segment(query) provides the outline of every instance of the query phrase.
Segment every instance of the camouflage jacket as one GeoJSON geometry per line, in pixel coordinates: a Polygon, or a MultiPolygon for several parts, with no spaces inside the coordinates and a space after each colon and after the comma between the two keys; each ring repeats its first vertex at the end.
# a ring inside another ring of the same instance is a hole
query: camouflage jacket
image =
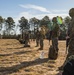
{"type": "Polygon", "coordinates": [[[59,35],[60,28],[59,25],[57,23],[53,23],[52,34],[52,38],[60,36],[59,35]]]}
{"type": "Polygon", "coordinates": [[[69,37],[72,38],[74,38],[74,17],[69,24],[68,27],[68,32],[67,32],[69,37]]]}
{"type": "Polygon", "coordinates": [[[62,75],[74,75],[74,55],[70,56],[66,62],[65,66],[64,67],[62,75]]]}

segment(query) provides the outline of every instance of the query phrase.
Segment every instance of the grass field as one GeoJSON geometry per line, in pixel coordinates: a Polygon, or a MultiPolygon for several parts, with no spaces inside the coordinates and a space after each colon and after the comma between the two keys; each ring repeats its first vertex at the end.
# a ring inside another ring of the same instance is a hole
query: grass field
{"type": "Polygon", "coordinates": [[[19,41],[15,39],[0,39],[0,75],[58,75],[56,74],[60,71],[57,70],[59,66],[60,66],[62,65],[64,61],[66,56],[65,52],[66,48],[65,48],[66,46],[65,41],[59,41],[59,55],[57,59],[58,60],[48,60],[48,51],[50,46],[48,40],[44,40],[44,51],[43,49],[44,53],[44,59],[39,59],[40,55],[42,51],[38,51],[38,48],[40,47],[35,47],[35,45],[36,45],[34,41],[32,42],[30,42],[31,47],[29,48],[24,48],[24,45],[19,43],[19,41]]]}

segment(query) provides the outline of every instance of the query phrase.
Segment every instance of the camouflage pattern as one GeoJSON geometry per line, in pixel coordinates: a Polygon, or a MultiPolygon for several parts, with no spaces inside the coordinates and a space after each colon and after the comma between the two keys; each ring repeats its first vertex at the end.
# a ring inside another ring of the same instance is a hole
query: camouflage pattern
{"type": "Polygon", "coordinates": [[[67,63],[68,62],[73,59],[74,61],[74,55],[70,55],[70,57],[69,55],[65,62],[63,66],[64,67],[67,63]]]}
{"type": "Polygon", "coordinates": [[[29,37],[29,32],[25,32],[24,38],[25,42],[25,46],[28,46],[30,35],[29,37]]]}
{"type": "Polygon", "coordinates": [[[40,38],[40,33],[38,29],[35,35],[36,35],[36,47],[39,46],[39,40],[40,42],[39,36],[40,38]]]}
{"type": "Polygon", "coordinates": [[[73,38],[74,34],[74,17],[73,17],[70,22],[68,26],[68,32],[67,32],[69,37],[72,38],[73,38]]]}
{"type": "Polygon", "coordinates": [[[53,23],[52,36],[52,44],[55,50],[58,52],[58,41],[59,31],[60,29],[58,23],[57,25],[57,20],[56,19],[58,18],[55,17],[52,19],[53,23]]]}
{"type": "Polygon", "coordinates": [[[39,49],[43,50],[44,44],[43,42],[45,37],[45,30],[44,32],[43,28],[41,28],[40,33],[40,38],[39,36],[40,42],[40,48],[39,49]]]}
{"type": "Polygon", "coordinates": [[[30,36],[31,41],[33,41],[34,37],[34,33],[35,32],[31,31],[30,36]]]}
{"type": "Polygon", "coordinates": [[[72,9],[74,8],[70,9],[69,14],[71,17],[72,18],[70,23],[68,27],[68,36],[70,37],[69,46],[67,58],[72,55],[74,55],[74,15],[71,14],[74,14],[74,9],[72,9]],[[72,11],[73,11],[73,12],[72,13],[72,11]]]}
{"type": "Polygon", "coordinates": [[[66,61],[63,69],[62,75],[74,75],[74,55],[70,56],[66,61]]]}
{"type": "Polygon", "coordinates": [[[54,17],[52,20],[53,23],[52,28],[52,38],[58,37],[59,35],[60,28],[57,22],[57,17],[54,17]]]}
{"type": "Polygon", "coordinates": [[[57,53],[58,51],[58,37],[54,37],[56,38],[52,38],[52,44],[54,48],[56,51],[57,53]]]}
{"type": "Polygon", "coordinates": [[[52,34],[52,38],[58,37],[59,36],[59,32],[60,28],[58,24],[57,23],[53,23],[53,27],[52,34]]]}
{"type": "Polygon", "coordinates": [[[68,26],[68,30],[67,33],[70,38],[69,44],[68,53],[65,61],[62,67],[61,66],[62,70],[65,65],[70,59],[74,59],[74,8],[72,8],[71,10],[70,8],[69,14],[71,17],[72,18],[68,26]]]}
{"type": "Polygon", "coordinates": [[[40,46],[39,45],[39,40],[40,39],[36,38],[36,47],[40,46]]]}
{"type": "Polygon", "coordinates": [[[74,59],[74,55],[72,55],[68,57],[67,62],[73,59],[74,59]]]}
{"type": "Polygon", "coordinates": [[[68,53],[67,57],[72,56],[70,55],[74,55],[74,38],[70,38],[69,45],[68,53]]]}
{"type": "Polygon", "coordinates": [[[43,49],[44,45],[43,41],[45,40],[41,39],[40,40],[40,48],[43,49]]]}

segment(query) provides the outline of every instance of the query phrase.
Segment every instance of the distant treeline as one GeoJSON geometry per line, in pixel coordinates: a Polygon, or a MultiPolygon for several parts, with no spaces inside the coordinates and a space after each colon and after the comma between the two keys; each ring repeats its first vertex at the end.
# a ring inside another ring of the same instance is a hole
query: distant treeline
{"type": "MultiPolygon", "coordinates": [[[[34,17],[28,20],[24,17],[21,17],[18,21],[18,22],[17,26],[13,18],[11,17],[7,17],[7,19],[6,19],[1,16],[0,17],[0,31],[1,37],[0,38],[7,39],[11,39],[9,38],[15,39],[13,38],[18,39],[17,31],[19,31],[22,36],[25,31],[29,31],[31,28],[34,32],[35,30],[36,29],[41,27],[42,26],[46,26],[44,27],[48,28],[48,25],[51,24],[51,20],[52,21],[48,16],[44,16],[42,19],[38,19],[34,17]]],[[[64,18],[60,17],[63,19],[63,23],[64,24],[60,25],[61,34],[59,38],[60,39],[65,39],[67,27],[70,21],[70,17],[68,16],[64,18]]]]}

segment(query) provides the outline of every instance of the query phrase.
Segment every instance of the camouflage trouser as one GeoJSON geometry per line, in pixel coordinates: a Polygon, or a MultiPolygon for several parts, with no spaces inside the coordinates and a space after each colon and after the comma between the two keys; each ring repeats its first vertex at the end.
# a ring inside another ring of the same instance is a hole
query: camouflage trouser
{"type": "Polygon", "coordinates": [[[40,39],[40,48],[44,48],[42,47],[44,46],[43,39],[40,39]]]}
{"type": "Polygon", "coordinates": [[[74,38],[72,39],[70,39],[69,44],[68,53],[65,61],[63,65],[62,66],[63,69],[66,63],[67,62],[68,62],[69,57],[73,55],[74,55],[74,38]]]}
{"type": "Polygon", "coordinates": [[[52,45],[57,52],[58,52],[58,37],[54,37],[56,38],[52,38],[52,45]]]}
{"type": "Polygon", "coordinates": [[[30,37],[31,41],[33,41],[33,37],[32,33],[30,37]]]}
{"type": "Polygon", "coordinates": [[[62,69],[64,69],[64,67],[66,64],[70,59],[74,59],[74,52],[72,53],[68,53],[68,54],[65,61],[64,62],[62,66],[62,69]],[[73,56],[73,57],[72,58],[72,56],[73,56]]]}
{"type": "Polygon", "coordinates": [[[36,38],[36,46],[39,46],[39,40],[40,39],[36,38]]]}
{"type": "Polygon", "coordinates": [[[74,55],[74,38],[72,38],[71,40],[70,38],[69,45],[69,46],[67,58],[72,55],[74,55]]]}
{"type": "Polygon", "coordinates": [[[27,46],[29,41],[30,40],[25,40],[25,46],[27,46]]]}

